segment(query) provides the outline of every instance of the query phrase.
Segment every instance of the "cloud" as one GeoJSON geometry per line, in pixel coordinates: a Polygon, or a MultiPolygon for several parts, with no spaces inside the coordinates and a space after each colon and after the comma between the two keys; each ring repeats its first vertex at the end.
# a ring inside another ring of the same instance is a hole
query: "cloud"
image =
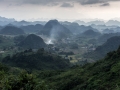
{"type": "MultiPolygon", "coordinates": [[[[83,5],[88,4],[92,4],[101,3],[103,1],[101,0],[78,0],[80,4],[81,3],[83,5]]],[[[104,0],[104,1],[105,1],[106,0],[104,0]]]]}
{"type": "Polygon", "coordinates": [[[74,5],[69,3],[64,3],[59,7],[74,7],[74,5]]]}
{"type": "Polygon", "coordinates": [[[51,2],[55,3],[55,1],[53,0],[21,0],[24,5],[24,3],[27,4],[41,4],[45,5],[51,3],[51,2]]]}
{"type": "Polygon", "coordinates": [[[72,2],[76,3],[80,3],[82,5],[96,4],[103,3],[108,3],[110,1],[120,1],[120,0],[0,0],[0,2],[12,3],[21,4],[27,4],[40,5],[51,5],[52,6],[57,5],[61,5],[62,7],[66,6],[67,7],[68,6],[69,7],[73,5],[69,3],[74,3],[72,2]]]}
{"type": "Polygon", "coordinates": [[[120,1],[120,0],[77,0],[79,3],[83,5],[94,4],[107,3],[111,1],[120,1]]]}
{"type": "Polygon", "coordinates": [[[105,3],[103,4],[99,6],[110,6],[110,4],[109,3],[105,3]]]}

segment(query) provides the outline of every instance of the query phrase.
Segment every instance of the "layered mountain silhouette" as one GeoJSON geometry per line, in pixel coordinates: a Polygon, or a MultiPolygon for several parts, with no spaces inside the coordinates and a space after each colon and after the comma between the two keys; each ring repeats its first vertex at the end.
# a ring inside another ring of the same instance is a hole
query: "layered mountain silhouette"
{"type": "Polygon", "coordinates": [[[64,26],[68,28],[72,33],[77,34],[82,33],[90,29],[94,30],[95,31],[99,31],[95,29],[90,26],[78,25],[80,24],[75,23],[71,23],[69,24],[64,24],[64,26]]]}
{"type": "Polygon", "coordinates": [[[32,24],[30,22],[23,20],[21,21],[15,21],[10,23],[14,25],[17,26],[26,26],[32,24]]]}
{"type": "Polygon", "coordinates": [[[25,31],[23,32],[30,33],[36,33],[42,30],[43,29],[43,25],[39,24],[34,25],[23,26],[19,27],[25,31]]]}
{"type": "Polygon", "coordinates": [[[0,16],[0,21],[7,21],[12,22],[16,20],[13,18],[8,18],[10,19],[3,17],[0,16]]]}
{"type": "Polygon", "coordinates": [[[36,35],[32,34],[29,35],[22,41],[17,45],[24,48],[28,48],[37,49],[46,47],[46,45],[42,38],[36,35]]]}
{"type": "Polygon", "coordinates": [[[0,34],[9,35],[20,35],[25,34],[23,30],[17,27],[13,26],[8,26],[4,27],[2,30],[1,28],[0,34]]]}
{"type": "Polygon", "coordinates": [[[101,32],[104,33],[114,33],[116,32],[112,29],[105,29],[101,32]]]}
{"type": "Polygon", "coordinates": [[[120,22],[116,20],[108,20],[110,21],[106,22],[106,25],[110,26],[115,25],[116,25],[120,26],[120,22]]]}
{"type": "Polygon", "coordinates": [[[111,38],[107,40],[107,42],[103,44],[103,45],[98,47],[97,49],[96,47],[96,51],[107,53],[111,51],[116,50],[120,45],[120,36],[113,36],[115,37],[111,37],[111,38]]]}
{"type": "Polygon", "coordinates": [[[56,20],[51,20],[47,22],[43,28],[44,29],[37,34],[42,34],[47,36],[51,38],[64,38],[70,36],[72,34],[69,29],[68,29],[62,25],[56,20]]]}

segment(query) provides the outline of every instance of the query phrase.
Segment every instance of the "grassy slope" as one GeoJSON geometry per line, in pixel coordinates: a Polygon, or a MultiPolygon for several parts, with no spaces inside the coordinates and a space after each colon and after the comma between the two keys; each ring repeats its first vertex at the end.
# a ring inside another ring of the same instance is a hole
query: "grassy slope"
{"type": "Polygon", "coordinates": [[[48,82],[48,83],[53,89],[62,90],[94,90],[116,90],[116,87],[119,86],[120,86],[120,54],[120,49],[117,49],[119,50],[109,53],[108,54],[105,58],[105,59],[99,61],[95,63],[86,65],[82,67],[74,67],[68,70],[64,71],[56,71],[46,72],[42,72],[39,74],[39,78],[41,78],[48,82]]]}

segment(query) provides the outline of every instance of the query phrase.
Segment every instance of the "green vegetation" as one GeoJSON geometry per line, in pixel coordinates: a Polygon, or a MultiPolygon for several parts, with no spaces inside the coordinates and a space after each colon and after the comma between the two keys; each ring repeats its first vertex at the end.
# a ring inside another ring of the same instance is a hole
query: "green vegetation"
{"type": "Polygon", "coordinates": [[[50,77],[46,76],[46,72],[45,71],[42,76],[42,73],[41,72],[39,77],[43,76],[43,75],[46,77],[43,77],[45,81],[47,81],[49,85],[55,89],[60,90],[91,90],[116,90],[120,87],[117,86],[120,86],[120,81],[119,77],[120,73],[120,48],[116,51],[115,51],[108,53],[105,59],[104,59],[92,64],[88,64],[82,67],[79,66],[73,67],[70,69],[65,71],[61,71],[54,73],[56,72],[48,72],[47,75],[51,75],[50,77]]]}
{"type": "Polygon", "coordinates": [[[48,86],[45,84],[46,83],[42,81],[37,79],[35,75],[31,74],[28,74],[25,70],[21,70],[17,68],[13,68],[9,67],[9,68],[6,66],[0,63],[0,90],[49,90],[48,86]]]}
{"type": "MultiPolygon", "coordinates": [[[[41,70],[35,71],[35,69],[32,73],[34,74],[29,74],[25,71],[23,71],[19,69],[17,69],[9,68],[1,64],[0,65],[0,73],[1,77],[0,84],[0,88],[3,90],[13,90],[13,88],[18,90],[22,89],[27,90],[51,90],[49,89],[56,90],[95,90],[119,90],[120,82],[119,75],[120,77],[120,46],[117,51],[109,52],[104,59],[91,64],[87,64],[84,66],[74,66],[69,69],[63,70],[41,70]],[[37,86],[40,86],[39,89],[36,89],[37,86]],[[41,83],[37,83],[40,81],[41,81],[41,83]],[[20,72],[22,71],[22,75],[20,72]],[[9,76],[8,74],[9,72],[9,76]],[[17,74],[17,78],[16,76],[17,74]],[[34,76],[35,74],[35,78],[34,76]],[[14,70],[11,70],[12,69],[14,70]],[[42,82],[43,81],[45,82],[42,82]],[[43,88],[45,89],[42,89],[43,88]]],[[[27,51],[28,57],[30,53],[30,52],[27,51]]],[[[40,50],[39,53],[43,53],[44,52],[40,50]]]]}
{"type": "Polygon", "coordinates": [[[14,46],[14,44],[13,37],[0,35],[0,49],[7,49],[9,47],[14,46]]]}
{"type": "Polygon", "coordinates": [[[32,49],[30,49],[23,52],[17,53],[15,55],[11,56],[7,56],[4,58],[3,58],[2,62],[11,66],[19,67],[21,68],[30,70],[30,71],[34,69],[40,70],[49,69],[64,69],[69,67],[70,65],[69,61],[64,59],[59,56],[52,54],[51,54],[47,52],[43,50],[45,49],[40,49],[36,52],[33,52],[32,49]]]}
{"type": "MultiPolygon", "coordinates": [[[[7,26],[2,29],[5,35],[0,37],[0,90],[120,90],[120,46],[119,48],[120,42],[120,38],[119,34],[108,34],[102,35],[95,29],[89,26],[80,26],[75,23],[71,23],[71,26],[65,27],[66,25],[61,24],[56,20],[51,20],[43,26],[38,24],[36,25],[21,26],[17,28],[13,26],[7,26]],[[21,31],[20,28],[24,29],[25,32],[30,33],[37,33],[42,35],[40,37],[34,34],[16,36],[20,34],[19,30],[21,31]],[[52,43],[47,46],[45,42],[52,43]],[[104,59],[94,62],[102,57],[104,59]],[[104,41],[105,43],[101,45],[104,41]],[[107,38],[112,37],[109,39],[107,38]]],[[[26,23],[24,20],[22,23],[26,23]]]]}

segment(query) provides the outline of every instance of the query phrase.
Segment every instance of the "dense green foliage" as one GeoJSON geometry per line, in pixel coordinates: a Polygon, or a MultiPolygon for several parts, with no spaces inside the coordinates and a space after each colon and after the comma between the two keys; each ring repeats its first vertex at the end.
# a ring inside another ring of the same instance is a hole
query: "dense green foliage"
{"type": "MultiPolygon", "coordinates": [[[[120,46],[117,51],[109,52],[104,59],[91,64],[87,64],[84,66],[74,66],[69,69],[65,70],[45,70],[35,71],[31,72],[34,74],[29,74],[25,71],[21,70],[17,68],[9,68],[5,66],[2,64],[0,64],[0,89],[3,90],[43,90],[51,90],[49,89],[56,90],[119,90],[120,82],[120,46]]],[[[29,56],[32,51],[30,49],[29,51],[25,51],[24,54],[25,56],[25,52],[30,58],[33,58],[29,56]]],[[[37,53],[41,54],[39,55],[43,54],[43,51],[39,50],[37,53]]],[[[44,52],[44,55],[46,55],[48,54],[44,52]]],[[[21,56],[22,55],[18,54],[19,55],[21,56]]],[[[46,61],[45,63],[47,63],[46,61]]],[[[51,65],[50,63],[49,65],[51,65]]],[[[15,56],[14,57],[15,59],[15,56]]],[[[17,58],[16,59],[17,61],[17,58]]]]}
{"type": "MultiPolygon", "coordinates": [[[[46,36],[43,36],[45,40],[53,38],[57,39],[51,43],[54,43],[47,46],[44,42],[43,39],[38,36],[34,35],[35,34],[16,36],[15,34],[13,35],[8,35],[0,36],[0,90],[120,90],[119,85],[120,87],[120,47],[118,48],[120,44],[120,37],[118,37],[119,33],[113,34],[108,34],[102,35],[99,39],[100,33],[94,31],[96,30],[89,26],[79,26],[79,25],[75,23],[71,23],[72,27],[68,24],[69,29],[68,29],[61,24],[56,20],[51,20],[43,27],[44,26],[37,24],[38,25],[33,25],[23,26],[19,28],[24,28],[24,31],[28,33],[37,33],[40,27],[40,31],[39,34],[44,34],[51,38],[47,38],[46,36]],[[97,61],[94,63],[88,64],[88,62],[93,62],[91,61],[95,60],[99,58],[104,58],[101,60],[97,61]],[[97,47],[97,46],[106,41],[107,40],[108,41],[101,46],[97,47]],[[87,56],[81,56],[88,51],[90,53],[84,54],[87,56]],[[113,38],[107,39],[110,37],[112,37],[113,38]],[[90,59],[88,59],[84,58],[86,57],[90,59]],[[95,52],[94,48],[96,48],[95,52]],[[69,59],[70,57],[70,61],[69,63],[69,59]],[[91,30],[88,29],[90,28],[91,30]],[[76,29],[75,31],[73,30],[76,29]],[[115,50],[117,51],[112,51],[115,50]]],[[[21,21],[25,24],[27,22],[21,21]]]]}
{"type": "Polygon", "coordinates": [[[14,42],[13,38],[8,36],[9,37],[1,35],[0,35],[0,49],[5,49],[9,47],[14,46],[14,42]]]}
{"type": "Polygon", "coordinates": [[[40,76],[38,77],[41,77],[48,82],[49,85],[55,89],[60,90],[116,90],[118,89],[119,90],[120,82],[120,52],[120,48],[116,51],[115,51],[108,53],[106,57],[104,59],[92,64],[88,64],[82,67],[78,66],[72,68],[66,71],[46,72],[48,73],[44,72],[40,73],[40,76]],[[116,88],[117,86],[117,89],[116,88]]]}
{"type": "Polygon", "coordinates": [[[36,52],[34,52],[30,49],[23,52],[19,53],[18,53],[10,57],[11,56],[6,56],[2,61],[2,62],[7,64],[11,66],[20,67],[24,69],[32,70],[35,69],[41,70],[42,69],[63,69],[69,67],[69,61],[64,59],[59,56],[51,54],[45,51],[43,50],[45,49],[40,49],[36,52]]]}
{"type": "Polygon", "coordinates": [[[28,74],[25,70],[21,70],[17,68],[8,67],[0,63],[0,90],[49,90],[47,84],[46,86],[45,82],[42,81],[37,79],[35,75],[31,74],[28,74]]]}

